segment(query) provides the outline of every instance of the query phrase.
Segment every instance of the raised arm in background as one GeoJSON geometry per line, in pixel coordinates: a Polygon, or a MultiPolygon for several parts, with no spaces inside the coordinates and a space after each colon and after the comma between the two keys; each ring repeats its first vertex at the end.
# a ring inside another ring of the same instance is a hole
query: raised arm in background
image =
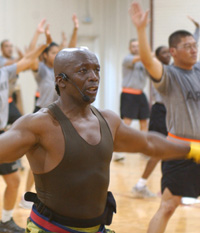
{"type": "Polygon", "coordinates": [[[33,37],[31,41],[28,49],[30,50],[35,48],[36,45],[38,40],[39,36],[45,32],[44,26],[46,22],[46,19],[45,18],[41,20],[37,27],[33,37]]]}
{"type": "Polygon", "coordinates": [[[22,59],[18,62],[17,63],[17,74],[22,71],[27,69],[31,67],[32,63],[34,63],[36,58],[39,57],[39,56],[43,51],[52,41],[51,36],[49,30],[49,25],[47,25],[45,29],[46,43],[43,44],[36,48],[30,49],[27,52],[22,59]]]}
{"type": "Polygon", "coordinates": [[[73,48],[77,46],[77,33],[79,26],[79,22],[77,17],[76,14],[73,14],[72,19],[74,23],[73,33],[72,34],[71,39],[68,46],[69,48],[73,48]]]}
{"type": "Polygon", "coordinates": [[[152,56],[151,48],[150,47],[147,36],[146,29],[147,26],[149,21],[148,16],[149,11],[143,11],[140,6],[137,2],[133,2],[129,10],[132,22],[135,26],[137,30],[139,45],[139,52],[141,60],[143,63],[145,67],[153,78],[159,81],[161,79],[163,67],[162,69],[162,63],[152,56]]]}
{"type": "Polygon", "coordinates": [[[191,22],[195,25],[195,31],[193,35],[194,37],[197,42],[199,41],[200,31],[200,26],[199,22],[198,22],[195,20],[193,20],[195,19],[190,16],[188,16],[188,19],[192,21],[191,22]]]}
{"type": "Polygon", "coordinates": [[[67,38],[65,33],[64,30],[61,34],[62,38],[62,40],[59,46],[59,50],[63,50],[62,49],[67,47],[67,38]]]}

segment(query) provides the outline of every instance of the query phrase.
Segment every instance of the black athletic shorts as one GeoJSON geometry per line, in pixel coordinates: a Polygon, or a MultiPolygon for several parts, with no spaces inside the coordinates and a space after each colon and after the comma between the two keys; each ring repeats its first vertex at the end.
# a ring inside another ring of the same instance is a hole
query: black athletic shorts
{"type": "MultiPolygon", "coordinates": [[[[19,162],[17,161],[9,163],[4,163],[0,164],[0,175],[5,175],[10,174],[17,171],[19,168],[19,162]]],[[[0,131],[0,135],[1,134],[5,131],[0,131]]]]}
{"type": "Polygon", "coordinates": [[[200,194],[200,164],[197,164],[191,160],[171,160],[169,161],[162,161],[162,174],[163,174],[161,182],[161,186],[162,192],[163,192],[165,188],[168,188],[171,192],[174,195],[188,197],[192,197],[197,198],[200,194]]]}
{"type": "Polygon", "coordinates": [[[167,136],[168,132],[167,133],[166,120],[166,109],[164,105],[165,104],[158,103],[156,103],[152,105],[150,116],[149,125],[149,131],[155,131],[163,134],[167,136]]]}
{"type": "Polygon", "coordinates": [[[121,97],[120,110],[121,118],[139,119],[140,120],[149,118],[149,105],[145,94],[143,93],[139,95],[132,94],[126,93],[121,93],[121,97]]]}
{"type": "Polygon", "coordinates": [[[10,103],[9,104],[9,111],[8,124],[13,124],[17,119],[21,117],[21,114],[13,101],[10,103]]]}
{"type": "Polygon", "coordinates": [[[33,112],[34,113],[35,113],[41,109],[40,107],[36,106],[35,107],[35,108],[33,112]]]}
{"type": "Polygon", "coordinates": [[[6,163],[0,164],[0,175],[5,175],[10,174],[17,171],[19,169],[19,165],[20,166],[18,161],[14,161],[16,162],[6,163]]]}

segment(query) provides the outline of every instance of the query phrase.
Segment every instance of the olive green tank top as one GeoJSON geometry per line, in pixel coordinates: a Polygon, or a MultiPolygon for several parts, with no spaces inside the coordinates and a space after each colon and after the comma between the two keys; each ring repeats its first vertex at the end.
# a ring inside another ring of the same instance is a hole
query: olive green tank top
{"type": "Polygon", "coordinates": [[[78,133],[69,120],[55,103],[48,107],[50,111],[58,121],[61,127],[65,141],[65,150],[64,155],[60,163],[52,170],[43,174],[34,174],[36,190],[38,198],[49,208],[58,214],[68,217],[82,219],[88,219],[100,216],[104,211],[106,205],[107,193],[109,182],[110,165],[113,149],[113,139],[108,125],[106,121],[97,109],[91,106],[91,110],[98,119],[100,126],[101,139],[97,145],[88,144],[78,133]]]}

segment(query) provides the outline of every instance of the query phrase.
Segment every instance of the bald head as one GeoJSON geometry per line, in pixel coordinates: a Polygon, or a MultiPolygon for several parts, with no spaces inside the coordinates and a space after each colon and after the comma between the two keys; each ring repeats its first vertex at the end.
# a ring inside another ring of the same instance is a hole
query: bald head
{"type": "Polygon", "coordinates": [[[68,48],[61,50],[56,56],[54,62],[54,70],[55,76],[56,76],[61,73],[67,73],[67,70],[71,68],[70,67],[75,66],[79,64],[79,62],[83,62],[84,60],[97,59],[96,55],[87,49],[85,48],[68,48]]]}
{"type": "Polygon", "coordinates": [[[55,87],[58,94],[59,96],[61,93],[62,86],[60,80],[63,79],[63,75],[65,75],[71,83],[75,83],[74,78],[74,76],[80,76],[86,73],[88,74],[84,77],[86,78],[91,77],[91,72],[92,74],[97,74],[98,78],[96,79],[99,79],[99,73],[100,67],[99,62],[95,54],[85,48],[68,48],[60,51],[56,56],[54,62],[54,70],[56,82],[56,86],[55,87]],[[90,72],[85,72],[88,70],[90,72]]]}

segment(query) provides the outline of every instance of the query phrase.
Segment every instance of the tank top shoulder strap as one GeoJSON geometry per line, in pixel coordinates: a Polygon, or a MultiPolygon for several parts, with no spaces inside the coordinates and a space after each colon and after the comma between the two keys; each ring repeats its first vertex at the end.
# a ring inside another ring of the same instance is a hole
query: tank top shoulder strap
{"type": "Polygon", "coordinates": [[[48,106],[48,108],[50,111],[54,116],[61,124],[62,121],[66,121],[66,119],[68,119],[62,111],[57,105],[58,104],[53,103],[52,104],[48,106]]]}
{"type": "Polygon", "coordinates": [[[103,123],[104,127],[105,125],[108,130],[112,138],[112,132],[111,134],[110,128],[107,122],[100,112],[93,106],[91,104],[90,108],[91,106],[91,109],[96,116],[99,120],[101,123],[102,125],[103,123]]]}
{"type": "Polygon", "coordinates": [[[68,134],[70,131],[71,135],[76,135],[76,132],[73,126],[70,121],[67,117],[58,106],[57,104],[53,103],[52,104],[48,106],[48,108],[53,115],[59,123],[60,125],[65,138],[66,139],[68,138],[68,134]]]}
{"type": "Polygon", "coordinates": [[[91,105],[90,107],[92,111],[96,116],[99,120],[100,120],[104,119],[100,112],[93,106],[91,105]]]}

